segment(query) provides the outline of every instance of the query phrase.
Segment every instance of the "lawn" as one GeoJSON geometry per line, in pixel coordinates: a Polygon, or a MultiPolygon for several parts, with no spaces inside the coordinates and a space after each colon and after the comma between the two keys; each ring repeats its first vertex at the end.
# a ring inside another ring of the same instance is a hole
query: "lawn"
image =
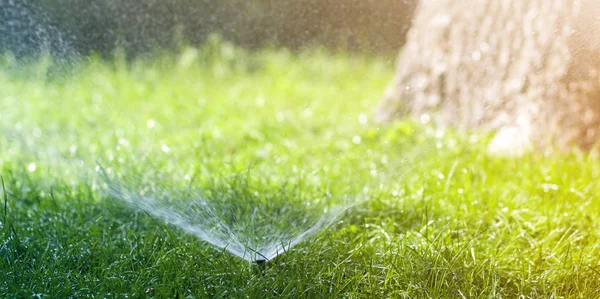
{"type": "Polygon", "coordinates": [[[393,60],[319,50],[292,53],[282,50],[245,51],[215,40],[201,48],[183,48],[178,52],[128,59],[117,52],[112,59],[88,58],[66,64],[46,57],[18,62],[8,54],[0,57],[0,131],[6,138],[0,138],[0,298],[26,297],[63,298],[71,297],[240,298],[289,297],[296,298],[600,298],[600,160],[584,153],[544,157],[534,154],[512,159],[486,155],[487,134],[466,135],[408,121],[383,125],[371,122],[372,113],[394,73],[393,60]],[[236,242],[245,244],[280,243],[286,251],[261,268],[229,252],[236,242]],[[317,223],[319,229],[295,245],[291,239],[317,223]],[[224,249],[206,241],[230,243],[224,249]]]}

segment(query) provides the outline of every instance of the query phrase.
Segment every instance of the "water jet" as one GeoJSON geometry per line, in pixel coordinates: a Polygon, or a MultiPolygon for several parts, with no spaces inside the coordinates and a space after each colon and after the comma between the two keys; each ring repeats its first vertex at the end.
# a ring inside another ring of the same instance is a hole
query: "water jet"
{"type": "Polygon", "coordinates": [[[107,195],[127,204],[133,209],[145,211],[149,215],[199,238],[216,248],[223,249],[231,254],[256,265],[263,271],[269,261],[279,256],[300,243],[317,234],[335,220],[349,206],[326,197],[318,200],[308,197],[294,189],[290,195],[280,190],[254,192],[258,188],[272,183],[262,182],[256,187],[248,183],[249,179],[225,179],[225,182],[215,183],[182,190],[177,188],[177,183],[170,184],[165,178],[169,176],[156,173],[158,177],[146,177],[142,179],[135,176],[122,173],[118,175],[109,174],[106,167],[99,165],[98,170],[107,195]]]}

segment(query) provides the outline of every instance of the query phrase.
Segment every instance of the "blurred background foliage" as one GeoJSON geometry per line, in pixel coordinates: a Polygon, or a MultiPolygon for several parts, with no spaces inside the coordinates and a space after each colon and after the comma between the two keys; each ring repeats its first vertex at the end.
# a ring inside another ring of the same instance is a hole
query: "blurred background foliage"
{"type": "Polygon", "coordinates": [[[178,47],[182,41],[194,45],[201,44],[213,32],[238,45],[249,48],[271,46],[298,49],[315,45],[344,50],[395,54],[404,42],[405,34],[409,27],[416,0],[126,0],[0,0],[0,51],[9,51],[21,56],[45,49],[61,54],[70,52],[86,55],[92,53],[108,55],[117,48],[125,50],[129,54],[138,54],[178,47]]]}

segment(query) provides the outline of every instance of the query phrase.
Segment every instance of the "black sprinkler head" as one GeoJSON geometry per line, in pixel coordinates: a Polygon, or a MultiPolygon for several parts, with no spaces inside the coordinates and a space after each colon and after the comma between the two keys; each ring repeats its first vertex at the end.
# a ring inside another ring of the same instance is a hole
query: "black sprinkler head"
{"type": "Polygon", "coordinates": [[[260,268],[261,272],[264,272],[266,266],[267,260],[265,259],[259,259],[255,260],[255,262],[258,266],[260,268]]]}

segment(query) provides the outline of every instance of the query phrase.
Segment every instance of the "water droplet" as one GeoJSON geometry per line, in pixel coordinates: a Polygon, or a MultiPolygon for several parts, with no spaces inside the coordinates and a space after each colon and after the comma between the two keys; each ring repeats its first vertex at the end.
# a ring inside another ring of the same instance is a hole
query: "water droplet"
{"type": "Polygon", "coordinates": [[[368,120],[367,116],[364,114],[360,114],[359,117],[359,123],[362,124],[366,124],[368,120]]]}
{"type": "Polygon", "coordinates": [[[302,111],[302,117],[304,118],[308,118],[312,116],[313,114],[312,110],[313,109],[307,108],[302,111]]]}
{"type": "Polygon", "coordinates": [[[276,120],[279,122],[283,122],[285,119],[285,114],[282,112],[278,111],[276,114],[276,120]]]}
{"type": "Polygon", "coordinates": [[[35,137],[40,137],[42,135],[42,131],[38,128],[35,128],[33,131],[34,138],[35,137]]]}
{"type": "Polygon", "coordinates": [[[36,169],[37,168],[35,163],[30,163],[27,168],[29,172],[34,172],[36,169]]]}
{"type": "Polygon", "coordinates": [[[387,155],[383,155],[381,159],[381,163],[383,164],[387,164],[388,163],[388,159],[387,155]]]}
{"type": "Polygon", "coordinates": [[[352,142],[357,145],[361,143],[361,137],[359,136],[355,136],[352,138],[352,142]]]}
{"type": "Polygon", "coordinates": [[[548,192],[551,190],[554,191],[557,191],[559,188],[560,187],[554,184],[549,184],[545,183],[547,184],[542,184],[541,186],[546,194],[548,192]]]}
{"type": "Polygon", "coordinates": [[[440,129],[436,129],[435,132],[435,137],[439,139],[443,138],[444,136],[444,130],[440,129]]]}
{"type": "Polygon", "coordinates": [[[170,152],[170,148],[165,144],[162,144],[161,149],[163,152],[168,153],[170,152]]]}
{"type": "Polygon", "coordinates": [[[452,19],[449,14],[443,14],[441,15],[437,15],[433,18],[432,19],[432,25],[436,27],[445,27],[449,25],[451,23],[452,19]]]}
{"type": "Polygon", "coordinates": [[[420,116],[420,120],[423,124],[427,124],[429,123],[431,118],[429,114],[424,114],[420,116]]]}
{"type": "Polygon", "coordinates": [[[153,119],[149,119],[146,124],[148,128],[154,128],[156,125],[156,121],[153,119]]]}
{"type": "Polygon", "coordinates": [[[465,191],[461,188],[460,187],[457,191],[459,195],[460,193],[462,195],[464,192],[465,191]]]}
{"type": "Polygon", "coordinates": [[[488,52],[490,50],[490,46],[489,44],[484,42],[480,44],[480,50],[483,52],[488,52]]]}
{"type": "Polygon", "coordinates": [[[265,98],[262,96],[258,96],[260,97],[257,97],[256,101],[256,105],[259,107],[263,107],[265,103],[265,98]]]}

